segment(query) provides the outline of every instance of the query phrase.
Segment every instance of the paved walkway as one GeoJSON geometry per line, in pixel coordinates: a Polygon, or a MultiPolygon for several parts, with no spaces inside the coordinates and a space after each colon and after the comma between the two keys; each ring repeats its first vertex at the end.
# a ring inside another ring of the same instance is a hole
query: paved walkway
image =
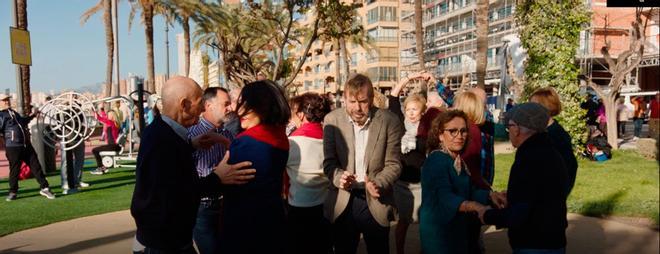
{"type": "MultiPolygon", "coordinates": [[[[129,210],[116,212],[70,220],[19,232],[0,238],[0,253],[130,253],[135,227],[129,210]]],[[[660,240],[658,231],[642,227],[633,226],[610,220],[604,220],[572,214],[569,214],[568,242],[567,253],[614,254],[624,253],[647,254],[655,254],[659,253],[660,240]]],[[[485,243],[489,253],[510,253],[505,231],[495,229],[491,227],[485,234],[485,243]]],[[[407,242],[407,253],[419,253],[419,240],[417,227],[412,225],[407,242]]],[[[362,241],[359,253],[366,253],[365,248],[362,241]]],[[[392,233],[392,253],[394,253],[394,242],[392,233]]]]}

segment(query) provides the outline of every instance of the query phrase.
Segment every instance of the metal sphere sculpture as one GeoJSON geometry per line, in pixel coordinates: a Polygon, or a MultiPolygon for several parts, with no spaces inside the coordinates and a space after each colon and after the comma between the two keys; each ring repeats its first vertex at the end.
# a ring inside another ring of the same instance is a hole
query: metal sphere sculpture
{"type": "Polygon", "coordinates": [[[74,92],[67,92],[56,97],[41,106],[37,121],[42,141],[47,145],[54,148],[58,145],[65,151],[75,148],[82,142],[91,136],[95,128],[98,123],[95,116],[95,107],[91,100],[81,94],[74,92]]]}

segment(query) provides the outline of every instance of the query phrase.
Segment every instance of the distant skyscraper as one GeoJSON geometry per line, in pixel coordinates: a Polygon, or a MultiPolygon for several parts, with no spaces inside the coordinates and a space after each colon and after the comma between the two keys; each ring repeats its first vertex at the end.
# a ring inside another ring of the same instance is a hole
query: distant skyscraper
{"type": "Polygon", "coordinates": [[[178,64],[178,75],[180,75],[184,76],[185,74],[185,49],[184,38],[183,33],[180,33],[176,35],[177,48],[178,64]]]}

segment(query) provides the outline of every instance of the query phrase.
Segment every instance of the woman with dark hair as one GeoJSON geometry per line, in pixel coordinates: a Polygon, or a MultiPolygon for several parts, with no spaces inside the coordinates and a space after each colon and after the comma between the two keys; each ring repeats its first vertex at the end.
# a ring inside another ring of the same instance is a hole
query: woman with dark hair
{"type": "Polygon", "coordinates": [[[230,157],[228,163],[232,164],[244,161],[250,161],[252,168],[256,169],[255,178],[245,185],[225,187],[222,211],[222,224],[220,245],[221,253],[284,253],[285,211],[281,196],[282,180],[288,157],[289,144],[285,131],[291,113],[283,92],[279,86],[270,80],[260,80],[246,85],[241,91],[237,106],[241,126],[244,130],[232,143],[229,150],[230,157]]]}
{"type": "Polygon", "coordinates": [[[286,167],[290,185],[288,193],[288,225],[290,234],[288,236],[288,253],[326,253],[329,248],[330,241],[329,230],[329,222],[324,219],[323,212],[323,204],[326,199],[330,183],[323,170],[324,153],[323,148],[323,129],[322,122],[325,116],[331,109],[331,101],[316,93],[307,93],[291,99],[290,105],[292,109],[292,121],[297,127],[289,137],[290,147],[288,161],[286,167]]]}
{"type": "Polygon", "coordinates": [[[430,152],[421,170],[422,198],[422,204],[420,210],[420,234],[423,253],[479,253],[478,234],[469,229],[469,213],[478,211],[488,202],[489,198],[500,204],[502,195],[477,188],[470,180],[470,172],[459,154],[466,148],[466,143],[469,137],[468,118],[464,112],[457,110],[452,110],[441,113],[434,121],[427,142],[427,150],[430,152]]]}

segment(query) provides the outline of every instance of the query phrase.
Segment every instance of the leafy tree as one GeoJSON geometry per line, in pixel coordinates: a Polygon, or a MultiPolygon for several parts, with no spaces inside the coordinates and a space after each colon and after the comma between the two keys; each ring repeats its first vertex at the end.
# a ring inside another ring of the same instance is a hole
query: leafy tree
{"type": "Polygon", "coordinates": [[[579,34],[583,27],[590,22],[590,14],[583,4],[583,0],[518,0],[516,7],[516,23],[520,28],[519,32],[522,45],[527,51],[528,57],[525,67],[525,86],[521,99],[526,100],[532,92],[539,88],[546,87],[554,87],[561,97],[563,110],[557,119],[571,136],[576,152],[580,152],[583,144],[586,140],[586,124],[584,119],[585,111],[579,107],[582,99],[579,95],[579,83],[577,79],[579,72],[575,62],[575,56],[579,43],[579,34]]]}

